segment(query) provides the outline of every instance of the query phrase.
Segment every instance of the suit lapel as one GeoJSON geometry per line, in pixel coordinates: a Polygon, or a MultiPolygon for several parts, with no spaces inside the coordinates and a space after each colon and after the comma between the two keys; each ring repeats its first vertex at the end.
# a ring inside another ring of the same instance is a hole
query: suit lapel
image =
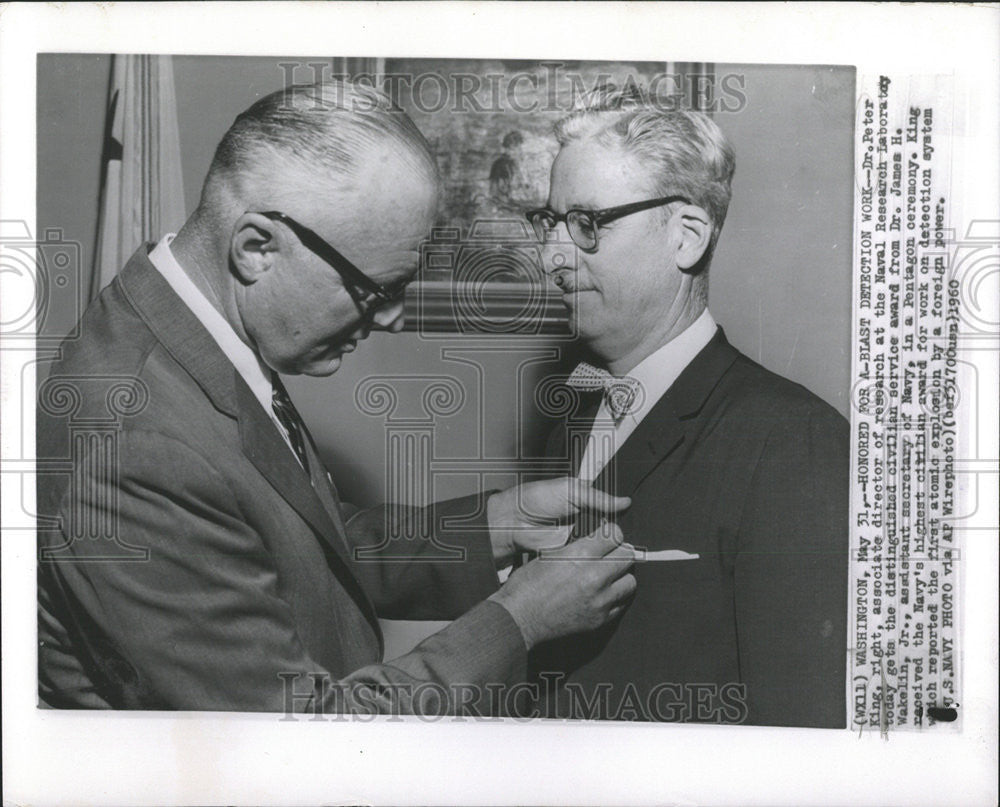
{"type": "Polygon", "coordinates": [[[596,481],[596,486],[620,496],[631,496],[640,483],[650,472],[679,446],[684,437],[685,425],[678,416],[669,395],[664,395],[649,412],[603,470],[596,481]]]}
{"type": "Polygon", "coordinates": [[[248,386],[207,330],[148,260],[147,249],[143,246],[132,258],[116,280],[139,315],[175,360],[186,370],[219,410],[237,419],[242,449],[245,455],[283,498],[312,528],[330,549],[342,568],[339,577],[350,585],[370,619],[374,620],[374,608],[353,575],[342,520],[324,507],[309,478],[298,463],[274,424],[248,386]]]}
{"type": "Polygon", "coordinates": [[[579,475],[583,459],[595,418],[599,409],[603,394],[599,391],[592,393],[582,393],[580,404],[578,408],[579,414],[568,421],[564,436],[568,442],[566,457],[568,455],[571,475],[579,475]]]}
{"type": "Polygon", "coordinates": [[[571,414],[551,431],[545,446],[545,456],[565,463],[561,473],[570,476],[578,475],[594,418],[599,408],[601,397],[601,392],[579,392],[567,387],[567,393],[575,397],[576,401],[571,414]]]}
{"type": "MultiPolygon", "coordinates": [[[[259,471],[297,513],[307,521],[336,559],[330,566],[341,582],[350,592],[378,638],[381,655],[383,641],[375,607],[353,572],[346,532],[339,510],[339,502],[331,498],[330,507],[325,506],[314,484],[323,484],[327,481],[320,476],[311,479],[300,465],[274,424],[236,370],[236,393],[239,406],[239,429],[243,451],[259,471]]],[[[306,440],[310,466],[316,474],[324,474],[322,463],[307,432],[306,440]]]]}
{"type": "Polygon", "coordinates": [[[712,339],[682,372],[675,382],[646,415],[605,468],[596,482],[596,486],[620,496],[631,496],[646,477],[681,445],[708,397],[739,355],[726,339],[720,326],[712,339]]]}
{"type": "Polygon", "coordinates": [[[330,515],[322,504],[309,479],[275,426],[242,378],[236,373],[235,383],[238,408],[239,429],[243,452],[259,471],[295,511],[305,519],[344,563],[349,563],[345,541],[330,515]]]}
{"type": "Polygon", "coordinates": [[[147,247],[140,247],[114,281],[152,332],[167,351],[191,376],[217,409],[235,417],[237,413],[233,381],[234,367],[205,328],[148,259],[147,247]]]}
{"type": "Polygon", "coordinates": [[[331,475],[327,471],[313,439],[307,428],[305,428],[305,446],[309,461],[311,483],[313,488],[340,535],[346,536],[346,528],[343,518],[342,504],[331,475]]]}

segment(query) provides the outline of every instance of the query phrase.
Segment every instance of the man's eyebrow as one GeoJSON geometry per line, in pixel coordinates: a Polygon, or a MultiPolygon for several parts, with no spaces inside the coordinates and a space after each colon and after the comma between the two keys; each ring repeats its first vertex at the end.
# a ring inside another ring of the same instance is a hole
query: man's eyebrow
{"type": "Polygon", "coordinates": [[[594,210],[601,209],[599,205],[592,202],[588,203],[583,201],[574,201],[567,204],[566,210],[576,209],[587,210],[594,210]]]}

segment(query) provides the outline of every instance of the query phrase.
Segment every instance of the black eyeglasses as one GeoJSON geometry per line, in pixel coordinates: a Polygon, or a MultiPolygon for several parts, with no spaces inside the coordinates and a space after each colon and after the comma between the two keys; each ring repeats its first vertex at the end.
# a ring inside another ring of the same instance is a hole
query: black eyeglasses
{"type": "Polygon", "coordinates": [[[277,211],[248,211],[281,222],[288,226],[305,246],[332,266],[347,283],[347,289],[363,314],[367,316],[372,315],[382,308],[398,302],[403,296],[411,278],[402,278],[387,285],[379,283],[371,278],[311,229],[285,214],[277,211]]]}
{"type": "Polygon", "coordinates": [[[675,195],[631,203],[595,211],[578,208],[569,209],[565,214],[559,214],[548,208],[540,208],[527,211],[526,216],[540,242],[544,243],[549,233],[561,222],[565,222],[571,239],[583,252],[592,253],[597,251],[599,243],[599,227],[613,221],[635,213],[680,201],[690,205],[690,200],[682,196],[675,195]]]}

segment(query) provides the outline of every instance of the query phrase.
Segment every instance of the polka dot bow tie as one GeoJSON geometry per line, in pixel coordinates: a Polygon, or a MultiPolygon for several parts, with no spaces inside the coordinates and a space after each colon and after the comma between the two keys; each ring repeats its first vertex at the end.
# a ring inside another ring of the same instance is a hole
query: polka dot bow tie
{"type": "Polygon", "coordinates": [[[565,382],[571,388],[583,391],[603,391],[604,399],[613,418],[617,422],[625,415],[638,408],[637,400],[641,390],[641,383],[631,376],[615,377],[605,370],[594,366],[586,362],[580,362],[565,382]]]}

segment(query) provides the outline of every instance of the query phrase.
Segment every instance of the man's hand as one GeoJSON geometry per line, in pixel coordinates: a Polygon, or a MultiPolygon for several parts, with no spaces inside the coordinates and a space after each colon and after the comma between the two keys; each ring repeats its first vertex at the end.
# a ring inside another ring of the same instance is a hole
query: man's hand
{"type": "Polygon", "coordinates": [[[617,497],[593,488],[590,483],[575,477],[560,477],[553,479],[523,484],[492,495],[487,502],[487,514],[494,557],[498,567],[509,564],[518,551],[536,551],[558,547],[564,545],[572,528],[572,519],[582,511],[612,513],[625,509],[632,502],[626,497],[617,497]]]}
{"type": "Polygon", "coordinates": [[[562,636],[595,629],[621,614],[635,590],[637,580],[629,572],[634,560],[634,548],[621,542],[622,534],[617,525],[606,525],[590,535],[558,549],[544,552],[539,557],[512,573],[506,584],[489,598],[505,607],[519,626],[528,650],[542,642],[562,636]]]}

